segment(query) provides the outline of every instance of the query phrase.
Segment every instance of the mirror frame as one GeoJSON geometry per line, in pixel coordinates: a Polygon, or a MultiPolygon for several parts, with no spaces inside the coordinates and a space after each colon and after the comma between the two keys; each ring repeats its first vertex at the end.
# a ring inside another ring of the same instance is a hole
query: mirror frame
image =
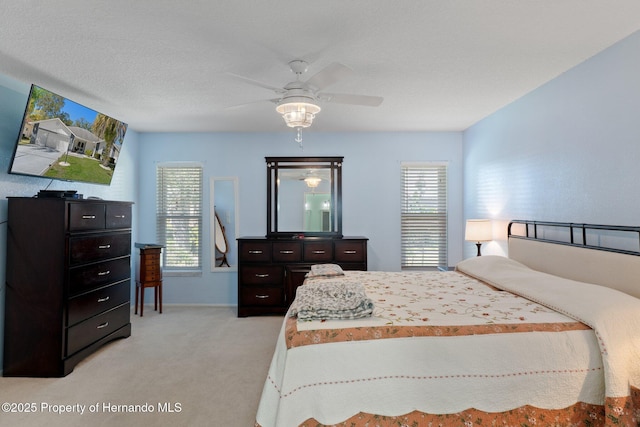
{"type": "Polygon", "coordinates": [[[343,157],[265,157],[267,165],[267,232],[266,237],[321,237],[342,238],[342,169],[343,157]],[[331,183],[330,201],[331,205],[336,207],[332,209],[332,227],[331,231],[308,232],[300,230],[292,230],[280,231],[278,225],[278,173],[279,169],[330,169],[331,183]]]}

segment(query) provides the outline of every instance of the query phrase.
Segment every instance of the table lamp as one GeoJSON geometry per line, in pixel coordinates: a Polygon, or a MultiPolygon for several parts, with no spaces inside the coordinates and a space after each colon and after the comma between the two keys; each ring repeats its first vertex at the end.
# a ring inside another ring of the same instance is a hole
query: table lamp
{"type": "Polygon", "coordinates": [[[490,219],[470,219],[466,221],[465,238],[466,241],[472,241],[476,242],[477,250],[477,256],[481,256],[481,246],[482,242],[491,241],[493,236],[492,235],[492,225],[490,219]]]}

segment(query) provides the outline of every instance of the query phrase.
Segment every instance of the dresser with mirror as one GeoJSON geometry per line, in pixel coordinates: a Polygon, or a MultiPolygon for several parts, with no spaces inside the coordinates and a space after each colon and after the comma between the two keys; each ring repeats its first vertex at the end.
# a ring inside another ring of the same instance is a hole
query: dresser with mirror
{"type": "Polygon", "coordinates": [[[239,268],[238,273],[238,317],[285,313],[295,297],[296,290],[313,264],[336,263],[346,270],[367,270],[367,238],[360,236],[343,236],[342,231],[342,157],[266,157],[267,171],[267,231],[265,236],[243,237],[238,239],[239,268]]]}

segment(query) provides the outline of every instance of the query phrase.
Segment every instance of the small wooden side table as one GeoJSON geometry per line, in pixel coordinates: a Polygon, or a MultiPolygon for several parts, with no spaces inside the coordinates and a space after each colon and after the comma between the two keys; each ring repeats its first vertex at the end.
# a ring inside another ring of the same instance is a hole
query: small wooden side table
{"type": "Polygon", "coordinates": [[[162,273],[160,261],[161,257],[161,251],[163,246],[155,244],[146,244],[136,243],[135,247],[139,249],[140,255],[139,267],[137,272],[136,283],[135,308],[134,314],[138,313],[138,302],[140,306],[140,316],[143,317],[144,301],[144,292],[145,288],[154,288],[154,310],[159,311],[160,315],[162,312],[162,273]]]}

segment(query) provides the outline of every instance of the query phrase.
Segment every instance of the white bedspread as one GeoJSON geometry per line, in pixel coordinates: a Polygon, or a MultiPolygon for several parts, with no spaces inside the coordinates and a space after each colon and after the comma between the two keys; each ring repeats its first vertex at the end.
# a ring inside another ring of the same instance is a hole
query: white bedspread
{"type": "Polygon", "coordinates": [[[503,257],[491,256],[481,260],[472,258],[458,264],[457,269],[480,279],[497,287],[523,296],[567,315],[593,328],[597,337],[604,368],[606,392],[606,397],[624,397],[630,395],[630,385],[640,387],[640,300],[615,290],[600,286],[565,279],[539,272],[532,274],[529,268],[515,261],[503,257]]]}
{"type": "MultiPolygon", "coordinates": [[[[488,412],[500,412],[527,405],[545,409],[564,408],[579,402],[603,405],[605,376],[608,396],[628,396],[629,381],[637,385],[637,369],[632,365],[638,361],[640,301],[596,289],[584,284],[558,283],[553,276],[520,277],[533,273],[513,266],[512,262],[483,257],[483,261],[462,262],[460,270],[479,275],[496,286],[498,282],[506,281],[506,287],[541,302],[548,299],[553,306],[590,325],[598,331],[597,337],[592,329],[442,336],[438,335],[336,342],[287,348],[286,319],[279,337],[256,417],[257,423],[263,427],[296,426],[311,417],[324,424],[336,424],[362,411],[382,415],[401,415],[416,410],[428,413],[454,413],[471,407],[488,412]],[[609,301],[616,307],[612,321],[607,319],[607,314],[590,315],[601,311],[602,301],[609,301]],[[622,331],[622,314],[635,331],[635,343],[629,343],[628,331],[622,331]],[[499,277],[493,272],[497,265],[485,266],[481,263],[504,262],[510,265],[499,277]],[[567,307],[574,299],[578,302],[576,311],[567,307]],[[572,295],[577,285],[580,296],[572,295]],[[563,305],[555,306],[556,301],[564,301],[563,305]]],[[[412,326],[398,326],[389,320],[390,312],[386,318],[363,320],[370,326],[407,329],[412,326]]],[[[536,313],[549,317],[549,309],[528,303],[527,322],[536,323],[536,313]]],[[[335,321],[331,328],[356,328],[360,321],[335,321]]],[[[555,313],[555,322],[572,322],[571,318],[555,313]]],[[[332,332],[324,323],[317,323],[318,331],[332,332]]],[[[404,305],[389,293],[390,305],[404,305]]],[[[513,316],[506,316],[505,324],[513,324],[513,316]]],[[[460,273],[444,273],[458,278],[460,273]]],[[[477,315],[475,321],[487,321],[477,315]]]]}

